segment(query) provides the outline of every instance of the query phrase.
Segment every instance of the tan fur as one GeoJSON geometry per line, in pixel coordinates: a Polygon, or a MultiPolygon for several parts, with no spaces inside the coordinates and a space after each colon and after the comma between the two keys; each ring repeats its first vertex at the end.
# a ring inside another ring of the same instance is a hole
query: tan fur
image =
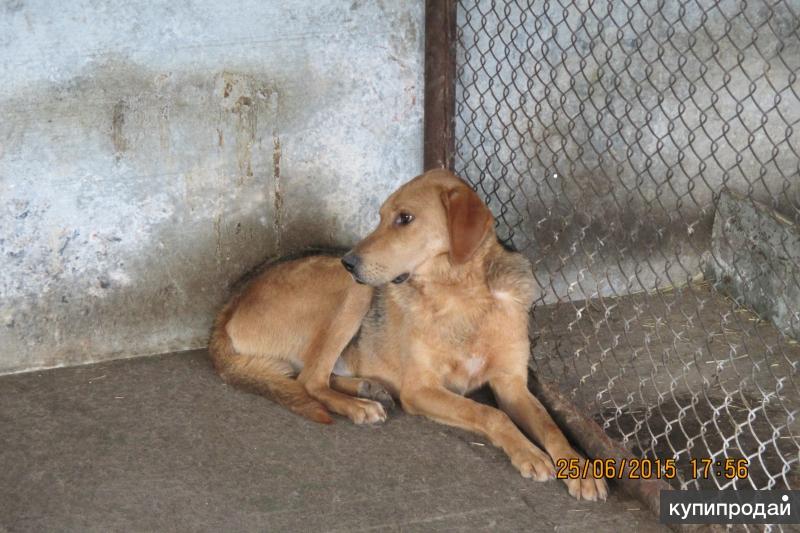
{"type": "Polygon", "coordinates": [[[225,328],[237,303],[236,299],[224,308],[217,318],[210,341],[209,349],[212,354],[216,370],[226,382],[252,392],[266,396],[283,405],[295,413],[321,423],[331,423],[332,420],[323,406],[308,395],[301,383],[288,376],[286,367],[273,359],[265,357],[238,355],[225,328]]]}
{"type": "MultiPolygon", "coordinates": [[[[405,184],[382,205],[380,225],[348,254],[353,277],[362,284],[355,284],[336,259],[316,257],[284,263],[266,271],[224,309],[217,320],[210,350],[221,375],[270,396],[299,414],[326,422],[322,405],[357,422],[374,422],[386,418],[382,405],[370,399],[352,397],[356,395],[379,399],[385,388],[409,412],[479,433],[504,450],[522,475],[540,480],[554,477],[554,459],[584,459],[575,452],[545,409],[527,388],[527,365],[529,354],[528,319],[536,288],[529,262],[519,254],[506,251],[496,240],[491,213],[473,191],[449,171],[431,171],[405,184]],[[486,383],[492,388],[501,409],[480,404],[462,396],[486,383]],[[520,427],[545,450],[539,448],[517,428],[520,427]],[[294,369],[300,371],[296,382],[288,377],[294,369]],[[331,376],[335,364],[338,373],[357,377],[331,376]]],[[[604,479],[567,480],[568,492],[579,499],[606,499],[607,489],[604,479]]]]}

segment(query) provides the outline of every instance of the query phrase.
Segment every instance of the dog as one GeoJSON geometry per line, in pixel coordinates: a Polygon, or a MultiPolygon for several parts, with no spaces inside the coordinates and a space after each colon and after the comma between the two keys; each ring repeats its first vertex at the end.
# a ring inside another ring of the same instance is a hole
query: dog
{"type": "MultiPolygon", "coordinates": [[[[527,386],[529,353],[528,319],[537,288],[528,259],[504,248],[495,237],[493,214],[469,185],[447,170],[433,170],[411,180],[391,195],[380,208],[380,225],[343,257],[318,255],[279,263],[266,269],[220,311],[212,331],[209,350],[216,369],[225,381],[269,397],[296,413],[321,423],[331,423],[330,410],[359,424],[385,421],[387,404],[395,397],[405,411],[480,434],[504,451],[523,476],[542,481],[555,477],[554,462],[560,459],[584,461],[527,386]],[[488,383],[500,409],[468,399],[464,395],[488,383]],[[543,448],[536,446],[519,427],[543,448]]],[[[590,477],[565,480],[569,493],[577,499],[605,500],[608,491],[605,479],[590,477]]]]}

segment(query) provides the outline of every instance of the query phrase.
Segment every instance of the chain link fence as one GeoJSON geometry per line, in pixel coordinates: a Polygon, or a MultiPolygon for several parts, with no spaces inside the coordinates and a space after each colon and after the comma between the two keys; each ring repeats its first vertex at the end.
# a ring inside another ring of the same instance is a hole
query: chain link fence
{"type": "Polygon", "coordinates": [[[457,9],[455,171],[473,184],[497,216],[499,236],[530,257],[541,289],[534,320],[535,347],[531,364],[541,379],[554,382],[614,437],[638,455],[678,460],[679,476],[673,483],[682,488],[800,488],[800,391],[799,240],[792,240],[800,220],[800,109],[800,2],[795,0],[717,1],[460,0],[457,9]],[[696,476],[688,466],[691,458],[748,458],[750,466],[747,479],[727,479],[713,470],[696,476]]]}

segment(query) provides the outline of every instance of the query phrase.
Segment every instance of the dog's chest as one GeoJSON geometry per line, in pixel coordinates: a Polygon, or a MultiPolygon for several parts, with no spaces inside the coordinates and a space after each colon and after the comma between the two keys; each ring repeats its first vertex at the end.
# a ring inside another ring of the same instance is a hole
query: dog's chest
{"type": "Polygon", "coordinates": [[[493,362],[492,353],[496,350],[492,343],[492,336],[485,331],[487,325],[493,321],[493,313],[487,311],[477,316],[466,317],[461,320],[453,320],[445,330],[450,332],[440,337],[437,352],[441,358],[440,372],[446,386],[455,393],[465,394],[483,385],[487,380],[493,362]]]}
{"type": "Polygon", "coordinates": [[[488,360],[486,354],[474,353],[467,353],[451,362],[449,370],[444,377],[444,384],[450,390],[459,394],[465,394],[479,387],[485,383],[488,360]]]}
{"type": "Polygon", "coordinates": [[[357,342],[365,353],[378,354],[385,359],[399,364],[421,357],[451,391],[463,394],[484,385],[496,359],[492,355],[503,347],[496,345],[498,326],[508,323],[502,302],[488,290],[465,293],[461,291],[438,291],[423,295],[408,287],[389,287],[376,290],[371,309],[363,321],[361,336],[357,342]]]}
{"type": "Polygon", "coordinates": [[[439,348],[436,352],[442,357],[440,371],[445,385],[455,393],[465,394],[482,386],[496,370],[498,364],[502,365],[504,359],[497,355],[507,351],[509,344],[515,333],[506,329],[512,324],[516,324],[515,320],[508,320],[511,316],[502,297],[494,296],[489,305],[476,305],[470,313],[431,323],[438,325],[439,330],[448,332],[439,337],[439,348]]]}

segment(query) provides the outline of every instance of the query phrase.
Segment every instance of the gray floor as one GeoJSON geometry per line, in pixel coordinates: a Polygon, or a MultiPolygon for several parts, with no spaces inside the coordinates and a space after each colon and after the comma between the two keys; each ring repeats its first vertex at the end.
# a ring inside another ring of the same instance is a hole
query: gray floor
{"type": "Polygon", "coordinates": [[[224,386],[213,373],[203,351],[0,377],[0,530],[19,531],[64,530],[178,530],[183,531],[246,530],[340,531],[381,530],[503,530],[608,532],[663,530],[638,503],[613,490],[607,503],[574,502],[560,482],[537,483],[521,478],[500,452],[475,436],[394,411],[383,426],[359,427],[339,418],[333,426],[317,425],[290,414],[265,399],[224,386]]]}

